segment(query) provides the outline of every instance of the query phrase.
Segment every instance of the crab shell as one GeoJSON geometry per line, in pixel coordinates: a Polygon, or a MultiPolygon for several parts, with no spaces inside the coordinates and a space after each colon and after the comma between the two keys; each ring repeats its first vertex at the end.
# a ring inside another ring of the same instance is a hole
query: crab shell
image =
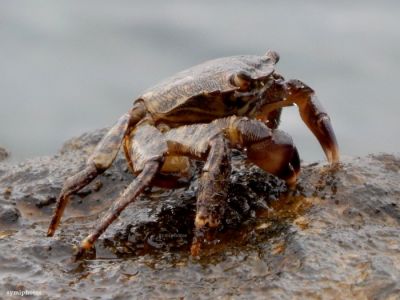
{"type": "Polygon", "coordinates": [[[275,65],[279,59],[278,53],[269,50],[264,56],[246,55],[227,57],[208,61],[178,73],[144,92],[136,101],[143,101],[154,123],[166,122],[169,126],[176,125],[211,121],[217,118],[235,114],[240,115],[248,114],[250,108],[258,99],[257,94],[261,88],[268,84],[275,70],[275,65]]]}

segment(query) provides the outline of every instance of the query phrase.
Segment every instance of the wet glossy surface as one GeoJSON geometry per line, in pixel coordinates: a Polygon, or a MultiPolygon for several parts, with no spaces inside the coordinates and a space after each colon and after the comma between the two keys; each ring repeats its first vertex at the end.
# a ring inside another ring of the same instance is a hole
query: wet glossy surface
{"type": "Polygon", "coordinates": [[[58,232],[54,238],[45,237],[52,208],[40,205],[57,195],[66,176],[81,168],[92,147],[101,135],[100,131],[69,142],[63,149],[63,153],[51,158],[38,158],[19,165],[0,164],[0,293],[10,290],[41,290],[41,299],[66,298],[128,299],[132,297],[169,298],[213,298],[222,297],[287,299],[300,298],[318,299],[322,296],[328,299],[396,299],[400,290],[400,189],[398,185],[400,177],[400,158],[389,155],[379,155],[345,160],[337,169],[333,170],[319,164],[305,166],[297,190],[288,193],[282,183],[253,167],[245,165],[239,156],[235,156],[229,194],[229,201],[224,225],[215,244],[208,247],[201,258],[191,258],[188,254],[192,235],[196,182],[186,189],[167,191],[156,189],[147,192],[124,212],[121,217],[102,237],[86,260],[76,263],[72,263],[73,246],[85,237],[112,200],[132,179],[122,158],[118,159],[114,167],[73,198],[58,232]]]}

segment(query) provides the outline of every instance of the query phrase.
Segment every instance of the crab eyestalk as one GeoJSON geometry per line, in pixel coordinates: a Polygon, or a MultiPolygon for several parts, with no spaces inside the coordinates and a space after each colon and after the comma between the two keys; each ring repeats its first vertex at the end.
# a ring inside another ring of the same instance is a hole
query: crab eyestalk
{"type": "Polygon", "coordinates": [[[285,88],[287,95],[287,100],[297,105],[299,109],[301,118],[314,135],[318,140],[322,147],[328,160],[331,164],[339,161],[339,150],[338,145],[334,131],[332,127],[330,119],[326,111],[311,88],[299,80],[290,80],[285,84],[285,88]]]}
{"type": "Polygon", "coordinates": [[[240,91],[247,91],[250,87],[252,79],[251,78],[250,74],[244,71],[242,71],[233,75],[230,80],[233,85],[239,88],[240,91]]]}

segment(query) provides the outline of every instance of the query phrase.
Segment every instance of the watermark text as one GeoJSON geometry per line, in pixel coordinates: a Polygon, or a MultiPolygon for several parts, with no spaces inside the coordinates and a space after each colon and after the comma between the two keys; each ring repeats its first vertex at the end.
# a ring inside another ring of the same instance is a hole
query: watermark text
{"type": "Polygon", "coordinates": [[[22,297],[27,296],[41,296],[42,294],[42,292],[38,290],[8,290],[6,293],[7,296],[18,296],[22,297]]]}

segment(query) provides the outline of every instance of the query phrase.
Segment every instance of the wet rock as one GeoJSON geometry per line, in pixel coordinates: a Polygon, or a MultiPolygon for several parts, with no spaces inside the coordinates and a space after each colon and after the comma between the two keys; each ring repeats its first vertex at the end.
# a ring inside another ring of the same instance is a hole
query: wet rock
{"type": "Polygon", "coordinates": [[[4,227],[8,226],[9,225],[15,224],[18,220],[20,216],[20,214],[17,208],[11,205],[4,204],[6,205],[0,205],[0,225],[4,227]]]}
{"type": "Polygon", "coordinates": [[[39,298],[96,298],[100,299],[163,298],[206,298],[333,299],[396,299],[400,292],[400,156],[383,154],[347,159],[334,169],[322,164],[303,165],[301,177],[296,191],[287,191],[283,183],[277,179],[244,162],[242,156],[235,152],[232,161],[233,169],[224,223],[215,240],[198,260],[188,256],[192,237],[197,185],[196,179],[188,187],[175,190],[147,189],[102,236],[87,260],[75,263],[71,262],[74,246],[87,235],[118,195],[134,178],[127,170],[124,158],[119,155],[111,168],[76,195],[72,196],[59,229],[54,238],[45,237],[54,202],[66,178],[82,168],[88,156],[105,131],[101,130],[68,141],[56,156],[31,159],[18,164],[0,163],[0,290],[39,290],[42,294],[39,298]]]}

